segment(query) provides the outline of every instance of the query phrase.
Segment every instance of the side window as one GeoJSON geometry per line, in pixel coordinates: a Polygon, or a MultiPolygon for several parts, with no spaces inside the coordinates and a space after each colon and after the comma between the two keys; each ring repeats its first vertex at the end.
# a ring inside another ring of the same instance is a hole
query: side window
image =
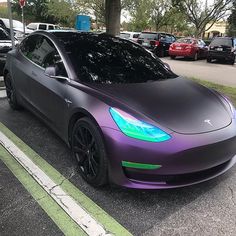
{"type": "Polygon", "coordinates": [[[138,38],[139,36],[139,34],[135,34],[134,33],[133,38],[138,38]]]}
{"type": "Polygon", "coordinates": [[[55,29],[54,28],[54,26],[52,25],[48,25],[48,29],[51,30],[55,29]]]}
{"type": "Polygon", "coordinates": [[[234,47],[236,47],[236,38],[234,38],[234,47]]]}
{"type": "Polygon", "coordinates": [[[38,29],[42,30],[46,30],[46,25],[44,24],[39,24],[39,25],[38,29]]]}
{"type": "Polygon", "coordinates": [[[20,47],[21,52],[30,60],[42,67],[45,68],[49,66],[53,66],[57,67],[58,75],[59,76],[63,76],[67,77],[67,74],[64,65],[60,56],[58,52],[52,42],[47,38],[43,36],[39,35],[32,35],[25,39],[22,43],[20,47]]]}

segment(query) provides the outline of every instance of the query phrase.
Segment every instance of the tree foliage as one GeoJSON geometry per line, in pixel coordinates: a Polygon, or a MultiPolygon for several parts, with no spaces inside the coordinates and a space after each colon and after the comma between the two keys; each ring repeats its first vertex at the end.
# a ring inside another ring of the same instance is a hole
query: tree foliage
{"type": "Polygon", "coordinates": [[[236,0],[233,1],[233,6],[231,10],[231,14],[228,19],[228,32],[227,32],[229,36],[236,36],[236,0]]]}
{"type": "Polygon", "coordinates": [[[204,0],[173,0],[173,5],[174,5],[178,8],[180,12],[184,13],[190,24],[191,22],[195,28],[195,36],[201,36],[201,34],[205,31],[209,30],[215,22],[223,18],[226,14],[229,9],[230,9],[232,0],[216,0],[212,1],[204,0]],[[207,28],[206,28],[207,24],[210,24],[207,30],[207,28]]]}

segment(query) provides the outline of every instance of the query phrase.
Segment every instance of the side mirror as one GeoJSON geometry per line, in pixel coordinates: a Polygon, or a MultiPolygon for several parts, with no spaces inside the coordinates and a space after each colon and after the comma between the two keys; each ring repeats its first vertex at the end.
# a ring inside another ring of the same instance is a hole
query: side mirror
{"type": "Polygon", "coordinates": [[[48,75],[48,77],[62,81],[68,81],[70,80],[66,77],[58,75],[58,67],[56,66],[48,66],[47,68],[46,66],[45,72],[44,72],[47,77],[48,75]]]}
{"type": "Polygon", "coordinates": [[[47,66],[49,67],[46,67],[45,71],[45,75],[49,77],[55,77],[57,73],[56,74],[57,70],[56,72],[56,67],[52,66],[47,66]]]}

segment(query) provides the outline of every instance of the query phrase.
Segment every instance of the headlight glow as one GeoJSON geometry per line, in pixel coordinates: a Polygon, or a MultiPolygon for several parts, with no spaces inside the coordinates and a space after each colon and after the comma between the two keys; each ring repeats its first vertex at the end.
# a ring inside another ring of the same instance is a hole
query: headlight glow
{"type": "Polygon", "coordinates": [[[162,130],[157,127],[141,121],[121,110],[116,108],[110,108],[109,110],[112,117],[119,128],[124,134],[128,136],[133,138],[151,142],[161,142],[169,140],[171,136],[162,130]]]}

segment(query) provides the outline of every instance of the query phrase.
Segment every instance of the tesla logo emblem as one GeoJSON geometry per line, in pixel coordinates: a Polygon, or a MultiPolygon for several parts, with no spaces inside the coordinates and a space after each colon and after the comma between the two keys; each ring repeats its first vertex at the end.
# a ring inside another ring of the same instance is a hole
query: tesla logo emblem
{"type": "Polygon", "coordinates": [[[211,126],[213,126],[211,122],[211,120],[207,119],[203,121],[211,126]]]}

